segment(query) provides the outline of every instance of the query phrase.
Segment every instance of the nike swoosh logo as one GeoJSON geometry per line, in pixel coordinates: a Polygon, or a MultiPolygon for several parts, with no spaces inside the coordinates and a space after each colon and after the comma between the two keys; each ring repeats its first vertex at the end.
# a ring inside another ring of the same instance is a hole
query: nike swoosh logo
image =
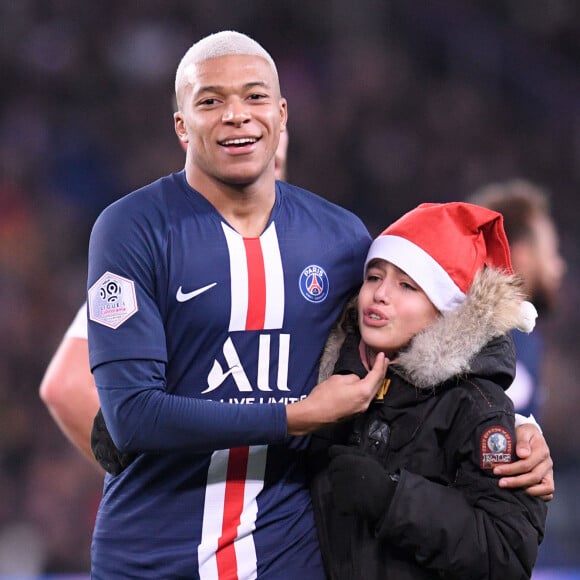
{"type": "Polygon", "coordinates": [[[182,290],[182,286],[179,287],[176,294],[176,298],[178,302],[185,302],[203,293],[213,287],[218,283],[215,282],[205,286],[197,289],[191,292],[185,293],[182,290]]]}

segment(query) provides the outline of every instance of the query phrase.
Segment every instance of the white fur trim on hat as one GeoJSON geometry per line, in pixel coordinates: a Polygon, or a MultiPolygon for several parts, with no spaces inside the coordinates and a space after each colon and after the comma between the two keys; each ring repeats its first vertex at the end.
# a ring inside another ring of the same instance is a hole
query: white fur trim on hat
{"type": "Polygon", "coordinates": [[[531,302],[527,301],[523,301],[520,306],[519,313],[519,322],[517,328],[523,332],[531,333],[535,326],[538,314],[536,308],[531,302]]]}
{"type": "Polygon", "coordinates": [[[372,242],[365,263],[365,274],[368,263],[375,258],[386,260],[401,269],[417,283],[440,312],[446,312],[454,309],[465,300],[465,295],[445,270],[431,255],[415,244],[402,237],[391,235],[381,235],[372,242]]]}

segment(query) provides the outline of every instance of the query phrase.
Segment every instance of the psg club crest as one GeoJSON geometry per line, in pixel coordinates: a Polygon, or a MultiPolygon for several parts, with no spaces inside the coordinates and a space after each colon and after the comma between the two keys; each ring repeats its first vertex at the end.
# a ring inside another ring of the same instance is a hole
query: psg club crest
{"type": "Polygon", "coordinates": [[[305,299],[313,303],[318,303],[322,302],[327,298],[329,291],[329,283],[327,275],[324,269],[316,265],[310,265],[303,270],[300,276],[299,283],[300,292],[305,299]]]}
{"type": "Polygon", "coordinates": [[[480,450],[481,468],[485,470],[493,469],[497,465],[504,463],[512,463],[512,438],[510,433],[504,428],[500,426],[495,426],[487,429],[481,437],[480,444],[480,450]]]}

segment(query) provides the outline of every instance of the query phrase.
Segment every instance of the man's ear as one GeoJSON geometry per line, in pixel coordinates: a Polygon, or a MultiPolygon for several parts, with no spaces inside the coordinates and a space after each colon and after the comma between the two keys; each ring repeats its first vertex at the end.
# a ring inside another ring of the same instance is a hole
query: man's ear
{"type": "Polygon", "coordinates": [[[181,113],[178,111],[174,113],[174,128],[177,136],[183,145],[184,144],[188,143],[189,139],[187,131],[183,117],[181,113]]]}
{"type": "Polygon", "coordinates": [[[287,101],[283,96],[280,100],[280,123],[281,121],[280,130],[285,132],[286,128],[288,119],[288,112],[287,101]]]}

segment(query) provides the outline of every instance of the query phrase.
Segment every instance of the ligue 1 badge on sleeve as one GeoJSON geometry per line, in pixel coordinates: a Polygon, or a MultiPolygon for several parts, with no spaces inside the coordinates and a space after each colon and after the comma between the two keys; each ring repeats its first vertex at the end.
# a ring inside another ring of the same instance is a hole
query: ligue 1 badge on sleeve
{"type": "Polygon", "coordinates": [[[481,437],[480,444],[480,450],[481,468],[485,470],[489,470],[500,464],[512,462],[512,449],[513,445],[511,433],[501,426],[494,426],[485,430],[481,437]]]}
{"type": "Polygon", "coordinates": [[[116,329],[138,311],[134,281],[107,271],[92,285],[88,292],[89,319],[112,329],[116,329]]]}

